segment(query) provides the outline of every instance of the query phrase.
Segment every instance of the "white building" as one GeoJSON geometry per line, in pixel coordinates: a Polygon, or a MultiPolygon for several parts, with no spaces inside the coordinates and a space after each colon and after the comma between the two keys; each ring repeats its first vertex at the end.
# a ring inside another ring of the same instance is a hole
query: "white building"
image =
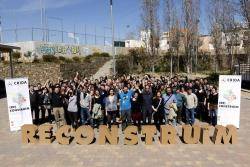
{"type": "Polygon", "coordinates": [[[139,48],[145,46],[143,42],[144,41],[138,40],[125,40],[125,47],[130,48],[139,48]]]}
{"type": "MultiPolygon", "coordinates": [[[[125,40],[125,47],[132,48],[141,48],[139,47],[149,48],[150,31],[141,31],[140,35],[140,39],[138,40],[125,40]]],[[[165,51],[167,51],[169,48],[168,37],[168,33],[166,32],[164,32],[160,39],[160,50],[165,51]]]]}
{"type": "Polygon", "coordinates": [[[169,49],[169,39],[168,41],[169,37],[169,33],[168,32],[164,32],[160,39],[159,44],[160,42],[160,50],[165,51],[167,52],[169,49]]]}

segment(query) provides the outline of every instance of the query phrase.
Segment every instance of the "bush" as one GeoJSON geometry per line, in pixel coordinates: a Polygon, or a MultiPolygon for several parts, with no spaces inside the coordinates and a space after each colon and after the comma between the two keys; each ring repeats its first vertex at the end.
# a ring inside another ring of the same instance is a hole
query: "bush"
{"type": "Polygon", "coordinates": [[[27,52],[23,55],[28,58],[30,58],[32,54],[32,52],[30,51],[27,52]]]}
{"type": "Polygon", "coordinates": [[[72,58],[74,62],[81,62],[81,58],[78,56],[76,56],[72,58]]]}
{"type": "Polygon", "coordinates": [[[73,61],[73,60],[69,58],[65,58],[64,62],[67,63],[72,63],[73,61]]]}
{"type": "Polygon", "coordinates": [[[207,79],[210,83],[217,84],[219,80],[219,73],[218,73],[212,72],[214,73],[211,73],[207,79]]]}
{"type": "Polygon", "coordinates": [[[99,55],[102,57],[110,57],[109,53],[104,52],[99,55]]]}
{"type": "Polygon", "coordinates": [[[59,59],[57,59],[59,58],[53,55],[43,55],[42,58],[44,62],[58,62],[59,59]]]}
{"type": "Polygon", "coordinates": [[[14,52],[13,51],[12,56],[14,60],[19,60],[17,59],[21,58],[21,53],[19,52],[14,52]]]}
{"type": "Polygon", "coordinates": [[[133,60],[131,57],[132,56],[122,55],[118,55],[116,61],[116,66],[117,74],[119,75],[128,74],[135,71],[134,69],[133,60]]]}
{"type": "Polygon", "coordinates": [[[59,56],[59,58],[58,56],[59,60],[64,62],[66,59],[64,56],[59,56]]]}
{"type": "Polygon", "coordinates": [[[40,59],[39,60],[36,56],[33,61],[33,63],[40,63],[41,62],[40,59]]]}
{"type": "Polygon", "coordinates": [[[7,65],[11,62],[8,61],[0,61],[4,64],[7,65]]]}
{"type": "Polygon", "coordinates": [[[94,57],[100,57],[101,54],[99,52],[95,52],[91,55],[94,57]]]}

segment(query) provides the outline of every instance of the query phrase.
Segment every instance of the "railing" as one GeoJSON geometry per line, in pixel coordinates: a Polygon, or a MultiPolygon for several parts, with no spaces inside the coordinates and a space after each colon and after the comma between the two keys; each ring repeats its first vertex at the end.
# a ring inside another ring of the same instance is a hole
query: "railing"
{"type": "Polygon", "coordinates": [[[240,65],[235,65],[235,74],[243,76],[242,77],[242,81],[250,81],[250,64],[238,64],[240,65]]]}
{"type": "MultiPolygon", "coordinates": [[[[19,27],[20,28],[10,29],[3,29],[0,33],[1,37],[1,41],[0,42],[6,43],[10,43],[28,41],[45,41],[49,42],[66,43],[73,44],[94,45],[100,45],[107,46],[111,45],[112,38],[110,34],[111,33],[106,33],[104,29],[100,29],[98,33],[97,32],[93,32],[89,30],[89,32],[85,31],[76,32],[68,31],[64,31],[56,29],[45,29],[34,27],[27,27],[23,28],[19,27]]],[[[123,39],[115,38],[115,40],[125,40],[123,39]]]]}

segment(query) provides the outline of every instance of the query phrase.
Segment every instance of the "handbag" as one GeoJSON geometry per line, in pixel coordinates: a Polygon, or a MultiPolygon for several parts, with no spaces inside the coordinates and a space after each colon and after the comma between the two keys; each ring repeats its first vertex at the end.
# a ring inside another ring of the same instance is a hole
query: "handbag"
{"type": "Polygon", "coordinates": [[[102,118],[103,115],[101,109],[101,105],[97,103],[95,103],[93,107],[92,113],[92,117],[93,119],[97,119],[102,118]]]}

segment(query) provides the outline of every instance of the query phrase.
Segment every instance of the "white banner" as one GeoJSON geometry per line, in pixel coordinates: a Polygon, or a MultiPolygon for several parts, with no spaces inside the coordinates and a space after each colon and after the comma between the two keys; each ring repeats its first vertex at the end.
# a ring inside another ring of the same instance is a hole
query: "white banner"
{"type": "Polygon", "coordinates": [[[30,104],[29,91],[28,82],[28,78],[14,78],[10,79],[5,79],[5,83],[7,96],[8,110],[9,115],[10,129],[11,131],[15,131],[20,130],[22,125],[27,124],[32,124],[32,118],[30,104]]]}
{"type": "Polygon", "coordinates": [[[219,80],[219,90],[218,109],[217,124],[225,126],[230,124],[235,126],[239,129],[240,119],[240,113],[241,93],[241,76],[239,75],[220,75],[219,80]]]}

